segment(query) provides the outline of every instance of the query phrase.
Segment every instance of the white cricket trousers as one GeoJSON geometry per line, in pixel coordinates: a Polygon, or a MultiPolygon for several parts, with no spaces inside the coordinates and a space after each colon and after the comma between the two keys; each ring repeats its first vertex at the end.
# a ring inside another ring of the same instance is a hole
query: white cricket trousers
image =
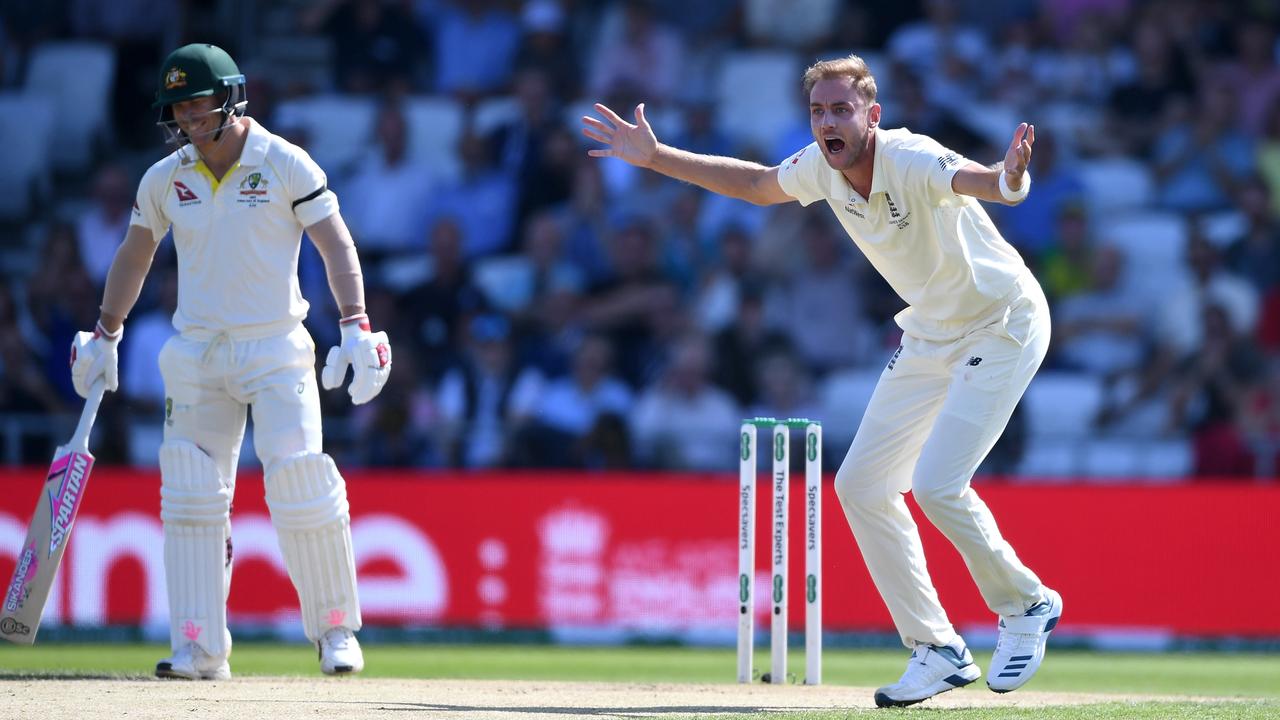
{"type": "Polygon", "coordinates": [[[997,527],[993,516],[970,484],[972,477],[1003,431],[1015,407],[1046,354],[1051,330],[1047,303],[1038,283],[1028,272],[990,317],[995,319],[950,342],[932,342],[908,335],[880,377],[854,440],[836,476],[835,489],[874,582],[886,605],[905,645],[951,643],[957,636],[943,609],[927,569],[919,532],[903,496],[910,490],[927,517],[960,552],[988,607],[998,615],[1020,614],[1042,599],[1042,583],[1019,559],[997,527]]]}
{"type": "Polygon", "coordinates": [[[260,339],[235,340],[223,333],[208,339],[174,336],[167,341],[158,357],[166,393],[164,440],[184,440],[195,444],[212,458],[222,475],[233,483],[249,408],[253,408],[254,446],[266,474],[270,474],[277,462],[301,452],[318,453],[322,451],[322,422],[314,364],[314,342],[302,325],[289,332],[260,339]]]}

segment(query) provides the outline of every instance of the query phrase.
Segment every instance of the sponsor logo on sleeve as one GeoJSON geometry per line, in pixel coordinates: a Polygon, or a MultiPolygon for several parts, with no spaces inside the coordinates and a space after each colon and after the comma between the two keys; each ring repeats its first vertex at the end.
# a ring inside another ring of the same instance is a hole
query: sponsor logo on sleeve
{"type": "Polygon", "coordinates": [[[937,162],[941,170],[945,170],[949,167],[958,163],[959,161],[959,156],[953,152],[948,152],[947,154],[937,158],[937,162]]]}

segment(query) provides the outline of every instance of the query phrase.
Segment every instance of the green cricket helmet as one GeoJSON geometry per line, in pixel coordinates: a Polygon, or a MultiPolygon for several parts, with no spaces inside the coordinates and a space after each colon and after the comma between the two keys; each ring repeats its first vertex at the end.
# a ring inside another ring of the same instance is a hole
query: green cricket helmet
{"type": "Polygon", "coordinates": [[[230,55],[219,47],[205,43],[192,43],[171,52],[162,64],[157,91],[152,107],[160,110],[160,125],[168,131],[170,142],[182,143],[188,140],[174,121],[172,109],[173,104],[197,98],[220,95],[223,100],[220,107],[213,111],[223,113],[223,121],[216,132],[219,136],[228,119],[244,115],[247,104],[245,89],[245,78],[230,55]]]}

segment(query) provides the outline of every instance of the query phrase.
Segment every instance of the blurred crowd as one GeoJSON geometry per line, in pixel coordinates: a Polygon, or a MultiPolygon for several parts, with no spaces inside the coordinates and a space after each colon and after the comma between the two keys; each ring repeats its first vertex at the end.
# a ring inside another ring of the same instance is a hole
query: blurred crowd
{"type": "MultiPolygon", "coordinates": [[[[377,401],[354,409],[340,392],[324,396],[329,450],[346,465],[448,467],[724,468],[733,466],[737,424],[748,416],[817,417],[859,401],[839,395],[849,377],[874,377],[900,342],[893,316],[903,306],[822,208],[755,207],[587,154],[576,120],[598,100],[626,115],[643,100],[663,141],[690,150],[776,163],[810,141],[798,74],[813,60],[858,51],[877,74],[886,127],[906,126],[984,164],[998,160],[1017,121],[1037,124],[1032,195],[1016,208],[987,209],[1036,273],[1053,303],[1054,337],[1044,372],[1085,377],[1099,389],[1084,435],[1181,442],[1188,448],[1187,475],[1276,477],[1280,425],[1280,4],[1173,0],[911,0],[890,4],[853,0],[363,0],[280,3],[269,16],[254,3],[67,0],[39,3],[0,2],[0,92],[22,88],[26,60],[43,44],[77,38],[107,43],[117,59],[109,107],[80,107],[113,118],[86,171],[56,176],[51,200],[1,227],[5,246],[33,243],[35,263],[0,275],[0,417],[38,417],[77,409],[64,354],[74,331],[93,327],[107,269],[128,222],[133,193],[143,170],[165,152],[149,106],[161,57],[182,41],[211,41],[229,50],[248,77],[249,115],[308,149],[325,129],[343,133],[347,105],[372,105],[368,132],[344,135],[346,161],[322,161],[361,253],[372,321],[392,337],[396,370],[377,401]],[[424,99],[462,109],[444,162],[415,162],[424,99]],[[788,69],[781,101],[743,118],[740,98],[767,92],[768,77],[726,88],[725,68],[763,58],[788,69]],[[247,24],[324,50],[324,73],[291,73],[277,65],[280,49],[238,31],[247,24]],[[317,96],[337,100],[332,115],[298,115],[317,96]]],[[[126,326],[119,397],[108,403],[101,457],[145,463],[153,455],[165,396],[155,364],[178,294],[171,244],[167,243],[126,326]]],[[[300,269],[318,347],[336,340],[336,315],[317,253],[305,243],[300,269]]],[[[1021,470],[1033,419],[1021,411],[990,462],[991,472],[1021,470]]],[[[18,460],[42,463],[51,438],[23,438],[18,460]]],[[[837,463],[852,427],[826,441],[837,463]]]]}

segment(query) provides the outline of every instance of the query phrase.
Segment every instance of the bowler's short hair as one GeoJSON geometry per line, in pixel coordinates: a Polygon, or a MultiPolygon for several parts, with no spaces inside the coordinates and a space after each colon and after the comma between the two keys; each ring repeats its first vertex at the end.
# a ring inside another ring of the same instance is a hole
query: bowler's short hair
{"type": "Polygon", "coordinates": [[[858,94],[870,105],[876,101],[877,91],[876,83],[865,61],[857,55],[852,54],[846,57],[816,62],[805,71],[803,78],[803,87],[806,98],[819,80],[838,78],[849,78],[858,94]]]}

